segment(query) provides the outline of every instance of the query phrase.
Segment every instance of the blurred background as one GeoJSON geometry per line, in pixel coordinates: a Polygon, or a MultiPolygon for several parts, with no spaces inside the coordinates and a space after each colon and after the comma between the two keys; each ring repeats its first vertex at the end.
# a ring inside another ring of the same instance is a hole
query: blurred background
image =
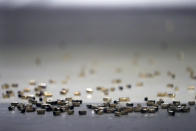
{"type": "MultiPolygon", "coordinates": [[[[101,102],[104,95],[96,91],[96,86],[102,86],[108,88],[115,87],[117,91],[108,95],[114,99],[125,96],[130,97],[132,102],[143,102],[143,98],[146,96],[153,99],[158,99],[156,93],[165,91],[177,94],[175,100],[189,101],[195,99],[195,91],[188,91],[187,87],[196,84],[195,80],[190,79],[189,74],[185,71],[187,67],[196,68],[195,56],[196,42],[196,1],[192,0],[139,0],[135,1],[123,0],[119,1],[115,0],[77,0],[73,1],[67,0],[0,0],[0,84],[16,82],[19,83],[19,88],[15,92],[29,86],[28,81],[34,79],[39,82],[47,82],[51,79],[56,81],[56,84],[48,84],[48,90],[54,94],[52,98],[63,98],[66,96],[60,96],[59,91],[63,88],[69,88],[69,92],[67,96],[74,97],[73,93],[76,91],[81,91],[81,98],[86,102],[101,102]],[[158,71],[162,74],[155,78],[140,78],[138,74],[143,73],[153,72],[158,71]],[[172,83],[180,89],[177,93],[172,89],[166,88],[167,83],[172,83]],[[130,83],[133,89],[120,91],[118,89],[119,86],[125,86],[130,83]],[[172,79],[167,76],[168,71],[176,73],[176,78],[172,79]],[[91,95],[86,94],[86,88],[92,88],[95,92],[91,95]],[[111,83],[115,79],[121,79],[123,83],[117,84],[111,83]],[[137,82],[143,82],[144,86],[139,89],[136,85],[137,82]],[[69,79],[66,84],[62,84],[63,80],[69,79]]],[[[16,96],[9,99],[1,99],[0,102],[8,102],[16,100],[16,96]]],[[[1,89],[1,93],[5,92],[1,89]]],[[[174,99],[167,99],[169,101],[174,99]]]]}
{"type": "Polygon", "coordinates": [[[44,82],[47,86],[46,91],[53,96],[44,100],[48,100],[65,99],[65,97],[71,97],[74,99],[82,99],[84,104],[85,103],[102,103],[105,96],[117,100],[121,97],[129,97],[131,103],[144,103],[144,97],[154,100],[158,100],[161,98],[166,102],[171,102],[178,99],[182,104],[189,101],[195,101],[196,95],[195,89],[196,83],[196,76],[194,72],[196,68],[196,0],[0,0],[0,111],[0,131],[10,130],[31,131],[39,130],[46,131],[63,130],[76,131],[80,130],[91,131],[108,130],[106,131],[133,130],[135,131],[144,130],[156,131],[181,130],[195,131],[195,106],[192,105],[190,113],[178,113],[174,116],[169,116],[166,110],[160,110],[156,113],[139,113],[133,112],[128,115],[118,118],[111,114],[97,115],[86,108],[85,104],[80,107],[75,109],[75,114],[70,116],[65,113],[60,116],[56,117],[49,112],[41,116],[34,113],[19,113],[19,111],[8,111],[8,103],[15,101],[27,103],[29,101],[23,99],[19,99],[17,92],[22,91],[25,96],[29,96],[35,95],[34,89],[39,83],[44,82]],[[87,115],[79,117],[78,110],[87,110],[87,115]],[[65,95],[61,95],[60,92],[64,88],[70,91],[65,95]],[[108,91],[105,93],[97,90],[97,86],[108,91]],[[35,80],[37,85],[29,85],[30,80],[35,80]],[[93,91],[93,93],[86,92],[87,88],[93,91]],[[160,96],[166,92],[166,96],[160,96]],[[10,91],[12,95],[5,95],[9,93],[10,91]],[[9,88],[4,88],[8,84],[9,88]],[[10,86],[15,83],[14,87],[10,86]],[[76,95],[79,91],[80,95],[76,95]]]}

